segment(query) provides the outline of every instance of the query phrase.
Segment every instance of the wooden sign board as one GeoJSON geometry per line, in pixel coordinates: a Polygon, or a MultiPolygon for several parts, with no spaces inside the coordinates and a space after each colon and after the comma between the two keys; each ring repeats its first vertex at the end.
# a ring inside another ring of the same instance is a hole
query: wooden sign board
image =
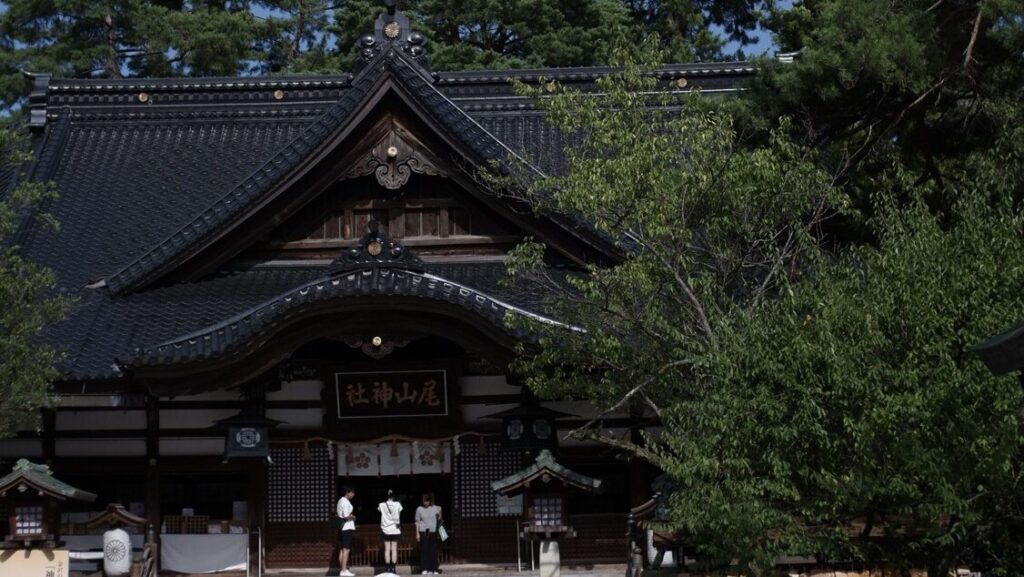
{"type": "Polygon", "coordinates": [[[403,417],[448,416],[448,370],[438,369],[434,370],[417,370],[370,372],[334,372],[336,411],[337,419],[403,417]]]}
{"type": "Polygon", "coordinates": [[[69,577],[69,552],[65,550],[41,549],[7,550],[0,551],[0,577],[69,577]]]}

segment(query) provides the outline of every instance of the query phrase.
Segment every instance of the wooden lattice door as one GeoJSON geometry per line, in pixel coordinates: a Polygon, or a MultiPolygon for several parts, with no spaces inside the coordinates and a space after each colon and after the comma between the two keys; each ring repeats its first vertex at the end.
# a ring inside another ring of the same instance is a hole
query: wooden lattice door
{"type": "Polygon", "coordinates": [[[335,534],[329,523],[336,506],[335,467],[332,453],[327,446],[295,447],[272,447],[271,456],[273,463],[268,469],[267,534],[267,567],[321,567],[332,565],[334,554],[335,534]]]}

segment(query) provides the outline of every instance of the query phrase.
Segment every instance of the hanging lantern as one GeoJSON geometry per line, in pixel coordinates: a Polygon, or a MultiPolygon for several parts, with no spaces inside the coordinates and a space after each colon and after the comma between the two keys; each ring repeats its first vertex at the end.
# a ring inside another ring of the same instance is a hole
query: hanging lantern
{"type": "Polygon", "coordinates": [[[556,419],[573,415],[553,410],[528,401],[517,407],[486,416],[485,418],[502,420],[503,443],[506,447],[531,450],[552,449],[557,447],[557,436],[556,419]]]}
{"type": "Polygon", "coordinates": [[[225,462],[233,458],[269,458],[269,430],[283,422],[272,419],[269,419],[255,412],[243,410],[243,411],[231,417],[214,422],[216,428],[223,428],[225,432],[225,447],[224,458],[225,462]]]}

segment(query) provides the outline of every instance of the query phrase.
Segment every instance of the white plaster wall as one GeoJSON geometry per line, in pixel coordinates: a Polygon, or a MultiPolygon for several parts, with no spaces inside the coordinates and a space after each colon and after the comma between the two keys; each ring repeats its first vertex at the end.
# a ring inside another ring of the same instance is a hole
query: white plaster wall
{"type": "Polygon", "coordinates": [[[161,439],[159,443],[159,452],[161,456],[187,456],[210,455],[222,455],[224,452],[224,437],[216,438],[169,438],[161,439]]]}
{"type": "Polygon", "coordinates": [[[34,439],[8,439],[6,440],[0,440],[0,458],[38,458],[42,457],[42,441],[34,439]]]}
{"type": "Polygon", "coordinates": [[[267,418],[285,421],[275,429],[317,429],[322,427],[324,410],[319,409],[267,409],[266,414],[267,418]]]}
{"type": "Polygon", "coordinates": [[[145,410],[133,410],[131,411],[57,411],[56,416],[56,427],[57,431],[66,430],[141,430],[146,428],[146,421],[145,410]]]}
{"type": "Polygon", "coordinates": [[[323,387],[323,383],[319,380],[301,380],[297,381],[283,382],[281,390],[267,393],[266,399],[271,401],[288,400],[304,400],[319,401],[321,398],[321,391],[323,387]]]}
{"type": "Polygon", "coordinates": [[[57,457],[94,457],[105,456],[113,457],[136,456],[145,456],[145,441],[141,439],[56,439],[55,444],[55,453],[57,457]]]}
{"type": "Polygon", "coordinates": [[[219,390],[191,395],[184,395],[172,397],[160,397],[161,401],[215,401],[225,401],[223,400],[235,401],[239,400],[241,394],[236,390],[219,390]]]}
{"type": "MultiPolygon", "coordinates": [[[[464,422],[468,425],[478,424],[482,417],[491,415],[495,413],[513,408],[517,406],[516,404],[478,404],[474,405],[464,405],[462,408],[464,422]]],[[[483,422],[492,426],[499,422],[495,420],[488,419],[483,422]]]]}
{"type": "Polygon", "coordinates": [[[160,429],[183,429],[206,428],[214,426],[214,421],[227,418],[237,414],[239,409],[169,409],[160,411],[160,429]]]}

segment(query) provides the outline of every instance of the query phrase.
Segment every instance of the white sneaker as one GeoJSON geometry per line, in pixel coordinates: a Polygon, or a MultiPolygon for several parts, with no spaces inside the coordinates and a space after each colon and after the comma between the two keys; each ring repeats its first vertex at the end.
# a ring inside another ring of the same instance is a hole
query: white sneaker
{"type": "Polygon", "coordinates": [[[339,577],[355,577],[354,573],[348,570],[344,570],[339,573],[339,577]]]}
{"type": "Polygon", "coordinates": [[[420,573],[423,575],[427,575],[431,573],[425,570],[420,573]]]}

